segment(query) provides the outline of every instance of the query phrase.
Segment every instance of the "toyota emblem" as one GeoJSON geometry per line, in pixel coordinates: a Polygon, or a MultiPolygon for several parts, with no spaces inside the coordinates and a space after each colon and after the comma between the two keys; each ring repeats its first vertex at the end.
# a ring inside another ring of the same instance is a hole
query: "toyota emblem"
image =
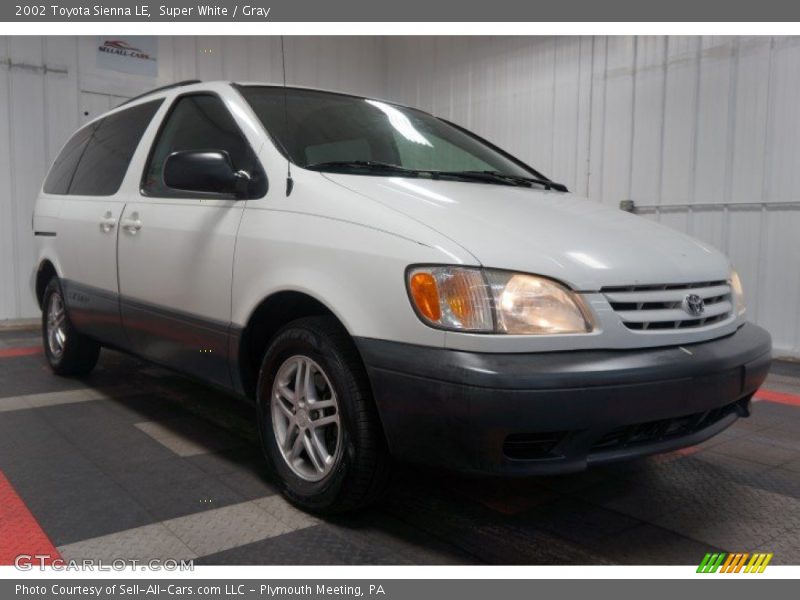
{"type": "Polygon", "coordinates": [[[695,294],[690,294],[685,297],[683,304],[686,311],[689,315],[697,317],[703,314],[705,307],[704,300],[699,296],[695,294]]]}

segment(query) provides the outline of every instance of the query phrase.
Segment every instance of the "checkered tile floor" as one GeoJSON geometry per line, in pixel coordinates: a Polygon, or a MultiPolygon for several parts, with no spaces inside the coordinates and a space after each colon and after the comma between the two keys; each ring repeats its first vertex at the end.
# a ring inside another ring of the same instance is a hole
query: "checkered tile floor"
{"type": "MultiPolygon", "coordinates": [[[[793,402],[759,401],[753,415],[705,444],[676,453],[590,470],[582,474],[517,481],[474,479],[415,468],[399,468],[388,497],[381,505],[359,514],[328,519],[313,518],[287,504],[276,492],[259,456],[252,408],[231,398],[133,358],[104,349],[97,370],[84,381],[54,377],[45,364],[36,332],[0,331],[0,472],[63,558],[193,559],[199,564],[697,564],[710,550],[774,552],[773,564],[800,564],[800,406],[793,402]]],[[[765,387],[782,397],[797,398],[800,393],[800,364],[776,363],[765,387]]]]}

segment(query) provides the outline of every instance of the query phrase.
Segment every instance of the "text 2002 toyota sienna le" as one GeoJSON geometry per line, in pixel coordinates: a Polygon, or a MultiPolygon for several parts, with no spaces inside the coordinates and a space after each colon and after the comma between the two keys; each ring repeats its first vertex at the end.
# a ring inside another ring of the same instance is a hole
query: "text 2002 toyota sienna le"
{"type": "Polygon", "coordinates": [[[84,126],[66,143],[46,179],[33,216],[39,256],[34,286],[42,308],[45,351],[53,370],[60,375],[86,374],[95,366],[101,345],[127,351],[255,401],[263,452],[291,500],[312,511],[342,511],[366,504],[382,490],[391,457],[479,474],[526,475],[579,471],[591,464],[670,450],[703,441],[748,413],[749,400],[767,374],[772,344],[767,332],[746,321],[740,281],[726,257],[707,245],[642,218],[572,196],[562,186],[474,134],[423,112],[377,100],[314,90],[251,84],[186,82],[139,97],[84,126]]]}

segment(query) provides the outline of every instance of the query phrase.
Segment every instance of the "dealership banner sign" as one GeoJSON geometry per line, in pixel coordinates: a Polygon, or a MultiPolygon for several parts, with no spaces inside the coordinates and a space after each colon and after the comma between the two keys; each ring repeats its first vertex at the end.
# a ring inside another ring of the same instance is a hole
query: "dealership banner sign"
{"type": "Polygon", "coordinates": [[[158,53],[158,39],[153,36],[109,37],[97,36],[97,67],[125,73],[156,77],[158,73],[157,57],[158,53]]]}

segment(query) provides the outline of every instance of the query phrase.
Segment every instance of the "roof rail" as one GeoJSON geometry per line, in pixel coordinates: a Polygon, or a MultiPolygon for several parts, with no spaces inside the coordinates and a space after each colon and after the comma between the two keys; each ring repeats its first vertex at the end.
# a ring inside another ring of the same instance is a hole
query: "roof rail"
{"type": "Polygon", "coordinates": [[[174,88],[199,83],[202,81],[198,79],[192,79],[188,80],[185,80],[153,89],[126,100],[117,106],[123,106],[129,103],[152,94],[174,88]]]}

